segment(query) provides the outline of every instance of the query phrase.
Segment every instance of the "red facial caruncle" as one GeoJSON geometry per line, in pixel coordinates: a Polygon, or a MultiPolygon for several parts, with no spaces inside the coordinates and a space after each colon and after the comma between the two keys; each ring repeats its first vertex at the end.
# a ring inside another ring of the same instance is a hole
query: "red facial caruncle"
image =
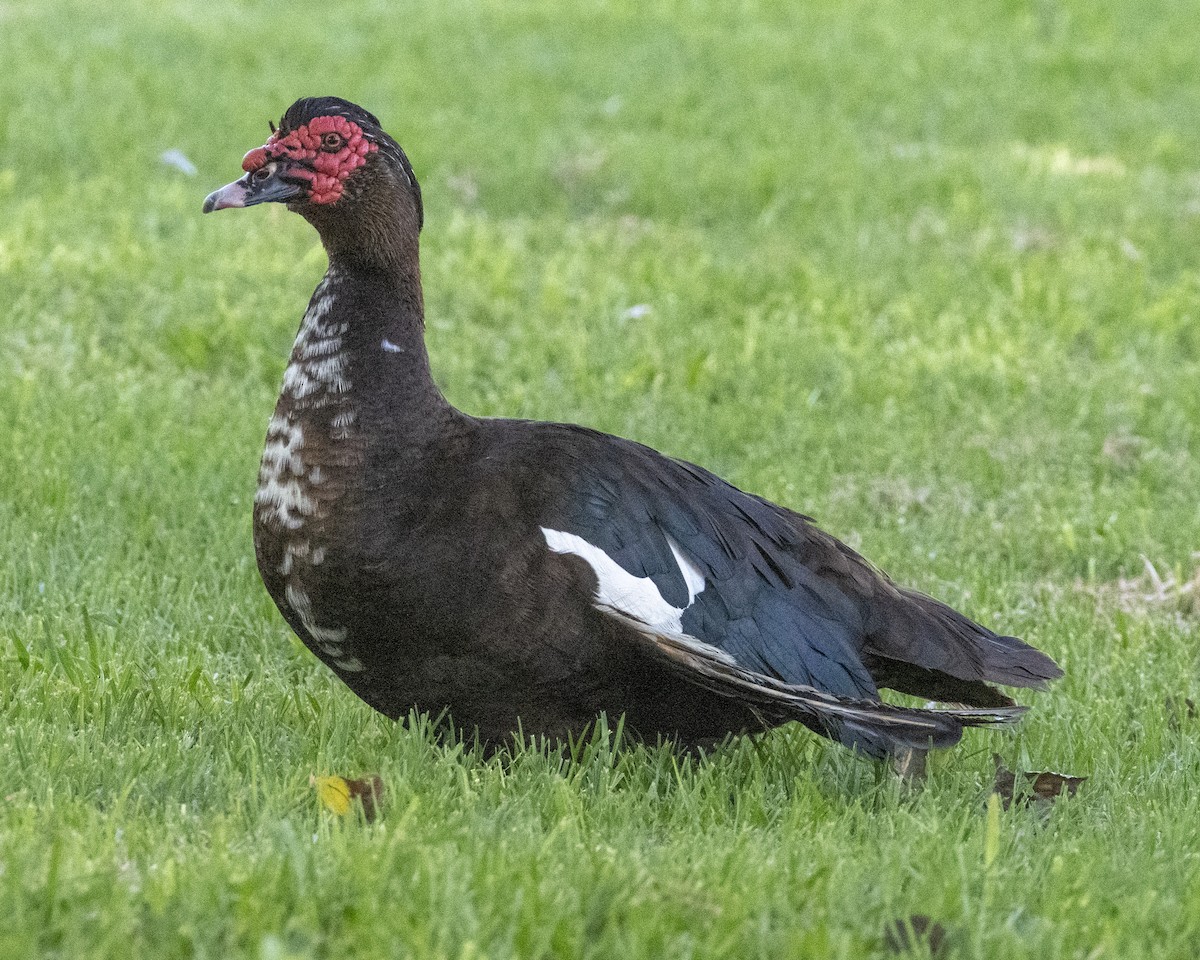
{"type": "Polygon", "coordinates": [[[352,172],[365,164],[367,154],[378,150],[378,145],[367,138],[359,126],[346,118],[334,115],[318,117],[285,135],[275,132],[264,146],[252,150],[244,157],[242,167],[249,174],[271,162],[281,160],[293,161],[297,165],[288,171],[287,176],[310,181],[309,201],[318,204],[331,204],[342,196],[345,181],[352,172]]]}

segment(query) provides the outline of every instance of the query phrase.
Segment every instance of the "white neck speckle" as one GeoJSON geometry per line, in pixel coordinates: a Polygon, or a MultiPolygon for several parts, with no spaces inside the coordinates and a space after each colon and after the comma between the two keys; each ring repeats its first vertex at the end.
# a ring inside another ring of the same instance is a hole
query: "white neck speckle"
{"type": "Polygon", "coordinates": [[[321,538],[331,493],[323,490],[338,462],[345,464],[345,454],[338,455],[332,467],[319,461],[322,453],[328,454],[328,443],[349,440],[355,419],[350,395],[349,362],[343,348],[348,323],[329,317],[336,298],[337,277],[332,269],[315,291],[296,338],[284,379],[280,401],[270,422],[254,500],[256,526],[279,545],[277,571],[284,579],[283,603],[292,610],[317,651],[343,671],[360,671],[364,666],[348,649],[346,628],[320,620],[305,583],[325,561],[327,549],[321,538]]]}
{"type": "Polygon", "coordinates": [[[337,276],[330,271],[317,288],[302,321],[284,377],[283,392],[291,398],[299,409],[323,407],[350,391],[348,363],[343,348],[348,325],[343,321],[329,319],[329,314],[336,299],[337,276]]]}

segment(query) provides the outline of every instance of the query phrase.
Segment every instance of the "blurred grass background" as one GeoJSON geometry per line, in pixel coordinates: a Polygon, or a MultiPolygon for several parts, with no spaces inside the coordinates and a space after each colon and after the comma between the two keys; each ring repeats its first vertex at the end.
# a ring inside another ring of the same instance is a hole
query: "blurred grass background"
{"type": "Polygon", "coordinates": [[[0,956],[195,957],[863,956],[879,953],[889,918],[928,912],[951,929],[950,956],[1194,957],[1200,948],[1197,722],[1182,703],[1199,692],[1200,364],[1200,99],[1192,3],[970,2],[448,2],[442,3],[8,2],[0,8],[0,523],[0,914],[0,956]],[[614,756],[597,743],[567,768],[533,750],[502,766],[377,719],[313,661],[277,617],[254,572],[248,516],[263,433],[299,316],[325,262],[311,229],[279,207],[201,219],[203,195],[238,175],[240,157],[296,97],[339,94],[373,110],[409,153],[427,198],[423,261],[434,371],[451,399],[469,412],[577,421],[639,439],[809,514],[894,575],[1050,651],[1069,671],[1013,736],[971,734],[914,793],[829,745],[789,731],[698,764],[642,747],[614,756]],[[1090,775],[1079,797],[1052,810],[1005,812],[1000,856],[985,867],[983,809],[995,749],[1012,764],[1090,775]],[[394,797],[382,822],[366,829],[327,821],[306,788],[308,773],[380,771],[394,797]],[[177,149],[197,168],[191,176],[160,158],[177,149]]]}

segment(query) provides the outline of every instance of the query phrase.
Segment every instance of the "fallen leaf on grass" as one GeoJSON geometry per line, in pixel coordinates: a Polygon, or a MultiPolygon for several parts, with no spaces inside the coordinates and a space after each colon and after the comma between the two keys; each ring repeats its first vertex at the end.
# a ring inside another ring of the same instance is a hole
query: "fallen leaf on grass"
{"type": "Polygon", "coordinates": [[[358,799],[362,808],[364,819],[369,823],[374,821],[382,801],[384,792],[382,779],[377,775],[370,775],[359,778],[345,778],[338,776],[320,776],[310,775],[310,784],[315,790],[322,806],[339,816],[345,816],[349,813],[354,799],[358,799]]]}
{"type": "Polygon", "coordinates": [[[179,149],[173,148],[164,151],[160,156],[160,161],[164,164],[180,171],[187,176],[191,177],[196,175],[197,169],[193,162],[179,149]]]}
{"type": "Polygon", "coordinates": [[[892,757],[892,766],[895,773],[900,779],[911,784],[919,784],[925,781],[927,774],[927,762],[928,750],[912,748],[898,750],[892,757]]]}
{"type": "Polygon", "coordinates": [[[1144,453],[1147,443],[1146,438],[1126,432],[1119,432],[1109,435],[1103,442],[1101,453],[1105,461],[1110,465],[1120,470],[1128,471],[1136,467],[1144,453]]]}
{"type": "Polygon", "coordinates": [[[931,956],[939,956],[945,948],[947,931],[941,924],[924,914],[915,914],[905,918],[896,919],[888,923],[885,929],[884,942],[886,949],[893,953],[908,953],[921,944],[925,944],[931,956]]]}
{"type": "Polygon", "coordinates": [[[1177,730],[1182,726],[1184,722],[1195,720],[1198,714],[1196,702],[1191,698],[1179,698],[1168,696],[1164,702],[1168,723],[1171,728],[1177,730]]]}
{"type": "MultiPolygon", "coordinates": [[[[1106,605],[1111,604],[1128,613],[1144,615],[1155,609],[1174,614],[1179,618],[1190,621],[1200,617],[1200,567],[1189,573],[1179,569],[1162,571],[1148,558],[1143,556],[1143,573],[1138,577],[1118,579],[1115,583],[1089,585],[1077,580],[1076,589],[1091,594],[1106,605]]],[[[1192,554],[1192,560],[1200,560],[1200,552],[1192,554]]]]}
{"type": "Polygon", "coordinates": [[[1015,802],[1027,804],[1038,803],[1048,805],[1065,792],[1068,796],[1074,796],[1080,785],[1088,778],[1063,774],[1049,771],[1016,773],[1007,769],[998,755],[993,755],[996,771],[993,792],[1000,796],[1003,807],[1007,809],[1015,802]]]}

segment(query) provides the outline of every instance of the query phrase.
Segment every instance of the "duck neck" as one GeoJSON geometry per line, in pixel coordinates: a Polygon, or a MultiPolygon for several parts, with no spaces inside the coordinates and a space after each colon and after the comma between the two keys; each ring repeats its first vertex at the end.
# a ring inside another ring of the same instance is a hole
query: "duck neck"
{"type": "Polygon", "coordinates": [[[413,464],[444,435],[451,421],[462,416],[447,402],[432,379],[424,339],[418,271],[387,274],[334,262],[315,290],[297,335],[274,415],[269,424],[255,501],[255,520],[259,538],[314,536],[350,490],[357,489],[373,469],[393,470],[392,463],[413,464]]]}
{"type": "Polygon", "coordinates": [[[423,425],[432,426],[450,407],[432,377],[424,336],[423,302],[418,263],[415,256],[400,266],[383,267],[355,260],[333,260],[310,308],[310,317],[321,295],[330,300],[325,319],[336,325],[356,406],[362,416],[382,421],[392,428],[404,425],[417,430],[423,425]]]}

